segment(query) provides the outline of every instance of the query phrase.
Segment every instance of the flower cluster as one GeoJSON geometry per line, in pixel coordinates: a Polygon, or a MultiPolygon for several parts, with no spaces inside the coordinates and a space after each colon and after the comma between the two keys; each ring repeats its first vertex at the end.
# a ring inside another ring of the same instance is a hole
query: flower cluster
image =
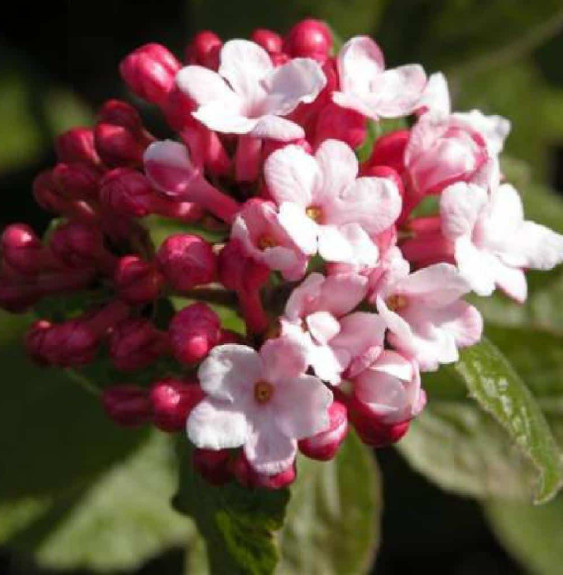
{"type": "Polygon", "coordinates": [[[12,312],[25,311],[51,296],[78,292],[89,305],[59,321],[40,319],[30,329],[26,342],[30,355],[41,364],[77,368],[105,355],[127,379],[150,369],[156,373],[152,386],[127,383],[103,388],[101,401],[108,415],[119,424],[132,426],[150,423],[170,433],[185,429],[194,447],[194,465],[210,482],[221,483],[235,477],[244,485],[277,488],[294,480],[296,452],[322,461],[334,457],[351,424],[365,443],[382,447],[400,439],[426,403],[420,374],[459,359],[459,349],[477,343],[482,333],[482,315],[463,298],[471,292],[488,297],[497,287],[518,302],[526,300],[526,269],[550,269],[563,261],[563,236],[525,219],[518,192],[503,179],[498,158],[509,130],[508,120],[474,111],[452,114],[446,80],[440,73],[428,76],[419,64],[387,69],[379,46],[369,37],[353,37],[336,52],[330,30],[321,22],[305,19],[283,37],[266,29],[255,30],[250,40],[223,41],[211,32],[200,32],[187,47],[184,65],[162,45],[148,44],[129,54],[119,66],[123,79],[136,97],[159,108],[174,138],[161,140],[149,132],[134,107],[115,99],[103,105],[94,129],[72,129],[57,139],[58,164],[35,180],[33,193],[42,207],[61,216],[42,242],[26,224],[9,225],[2,237],[1,305],[12,312]],[[174,220],[178,230],[155,247],[148,234],[147,216],[174,220]],[[216,304],[233,305],[247,327],[242,334],[225,328],[216,304]],[[165,316],[157,311],[173,295],[185,307],[165,316]],[[429,197],[435,198],[435,213],[422,216],[420,206],[429,197]],[[387,118],[404,127],[389,132],[387,118]]]}

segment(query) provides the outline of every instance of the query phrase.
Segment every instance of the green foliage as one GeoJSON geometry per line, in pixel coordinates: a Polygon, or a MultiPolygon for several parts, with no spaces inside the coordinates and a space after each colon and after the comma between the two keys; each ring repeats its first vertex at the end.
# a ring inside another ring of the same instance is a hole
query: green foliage
{"type": "Polygon", "coordinates": [[[298,480],[291,489],[292,498],[288,506],[286,521],[281,534],[282,559],[277,572],[281,575],[300,573],[330,575],[338,575],[342,573],[368,573],[379,539],[379,517],[382,505],[380,478],[370,449],[361,443],[355,434],[350,434],[333,461],[322,463],[302,457],[298,462],[299,470],[298,480]]]}
{"type": "Polygon", "coordinates": [[[171,510],[168,500],[172,494],[177,473],[176,463],[167,437],[151,435],[145,430],[135,431],[116,428],[103,414],[98,398],[81,389],[71,375],[62,371],[35,367],[26,359],[20,340],[28,319],[0,314],[0,360],[5,378],[0,413],[0,543],[33,554],[38,563],[58,569],[84,567],[102,570],[133,568],[168,546],[186,541],[192,531],[189,523],[171,510]]]}
{"type": "Polygon", "coordinates": [[[213,486],[206,482],[193,468],[191,461],[192,447],[184,440],[179,443],[180,471],[178,492],[174,499],[176,509],[192,518],[195,522],[200,535],[204,538],[207,551],[207,559],[212,573],[262,575],[272,573],[278,560],[278,552],[274,538],[275,532],[281,528],[284,520],[286,506],[289,499],[289,491],[285,489],[273,491],[262,489],[247,489],[233,482],[223,486],[213,486]]]}
{"type": "Polygon", "coordinates": [[[559,488],[563,477],[559,452],[551,431],[534,397],[500,351],[485,339],[481,344],[464,351],[461,360],[454,367],[444,368],[437,374],[426,376],[424,382],[429,391],[430,399],[426,411],[413,423],[411,431],[399,445],[400,450],[414,466],[445,488],[478,497],[520,497],[529,493],[532,474],[530,464],[534,467],[537,484],[533,495],[536,502],[543,502],[553,497],[559,488]],[[464,385],[473,400],[467,398],[464,385]]]}

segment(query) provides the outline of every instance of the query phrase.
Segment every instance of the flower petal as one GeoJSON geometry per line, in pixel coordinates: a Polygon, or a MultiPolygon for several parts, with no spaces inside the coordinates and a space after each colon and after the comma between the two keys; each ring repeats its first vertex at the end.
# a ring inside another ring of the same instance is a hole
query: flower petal
{"type": "Polygon", "coordinates": [[[376,245],[370,238],[360,225],[353,223],[338,227],[330,225],[319,226],[319,253],[326,261],[337,262],[369,266],[374,266],[377,261],[378,255],[378,249],[376,245]]]}
{"type": "Polygon", "coordinates": [[[440,213],[442,220],[442,229],[445,236],[450,240],[454,240],[461,236],[471,236],[480,215],[487,203],[488,199],[486,190],[478,186],[461,182],[446,188],[443,192],[440,201],[440,213]]]}
{"type": "Polygon", "coordinates": [[[314,255],[317,251],[317,244],[318,226],[312,219],[308,217],[302,207],[297,204],[288,202],[285,202],[280,205],[278,219],[280,224],[291,238],[294,243],[307,255],[314,255]]]}
{"type": "Polygon", "coordinates": [[[288,378],[298,377],[306,371],[307,367],[307,350],[302,341],[294,337],[288,335],[274,339],[270,339],[266,341],[260,350],[260,354],[264,367],[264,378],[271,383],[275,384],[288,378]]]}
{"type": "Polygon", "coordinates": [[[304,137],[305,133],[302,127],[295,123],[287,119],[278,117],[274,115],[268,114],[257,119],[254,127],[250,133],[257,138],[263,138],[281,141],[291,141],[304,137]]]}
{"type": "Polygon", "coordinates": [[[264,112],[280,115],[286,115],[293,111],[299,103],[312,103],[326,85],[326,77],[320,66],[316,61],[306,58],[296,58],[283,65],[271,71],[262,81],[262,85],[267,93],[264,102],[264,112]]]}
{"type": "Polygon", "coordinates": [[[350,312],[361,303],[367,293],[368,285],[368,281],[366,277],[352,272],[327,276],[324,280],[318,302],[318,309],[328,311],[336,317],[340,317],[350,312]]]}
{"type": "Polygon", "coordinates": [[[201,106],[197,111],[193,113],[194,117],[211,130],[231,134],[251,134],[257,125],[258,120],[245,117],[236,106],[230,106],[223,102],[219,101],[215,101],[201,106]]]}
{"type": "Polygon", "coordinates": [[[373,112],[384,118],[395,118],[409,115],[416,109],[427,82],[425,71],[420,65],[412,64],[385,71],[379,75],[374,85],[373,90],[377,99],[373,112]]]}
{"type": "Polygon", "coordinates": [[[317,311],[307,316],[305,320],[307,327],[313,338],[319,345],[326,345],[331,339],[337,335],[340,330],[340,325],[337,319],[333,315],[326,311],[317,311]]]}
{"type": "Polygon", "coordinates": [[[198,105],[204,105],[216,101],[220,101],[226,103],[231,102],[233,105],[240,100],[219,74],[207,68],[200,66],[188,66],[181,69],[175,79],[178,88],[198,105]]]}
{"type": "Polygon", "coordinates": [[[247,441],[244,446],[244,451],[247,458],[252,467],[259,473],[274,475],[283,471],[289,467],[294,461],[297,451],[297,444],[295,439],[289,438],[285,435],[274,425],[266,423],[251,432],[247,441]]]}
{"type": "Polygon", "coordinates": [[[354,183],[358,173],[358,162],[356,156],[351,148],[343,142],[336,140],[326,140],[320,146],[315,155],[320,170],[322,182],[317,188],[313,202],[323,204],[325,199],[329,201],[343,193],[348,187],[354,183]]]}
{"type": "Polygon", "coordinates": [[[367,36],[358,36],[351,39],[343,45],[338,55],[337,64],[342,92],[358,95],[366,94],[370,92],[373,80],[379,76],[383,71],[385,67],[384,57],[382,52],[377,43],[367,36]]]}
{"type": "Polygon", "coordinates": [[[237,409],[233,404],[208,398],[201,401],[191,412],[187,421],[187,435],[194,445],[199,448],[216,450],[240,447],[248,440],[249,430],[245,414],[237,409]]]}
{"type": "Polygon", "coordinates": [[[260,88],[260,81],[274,67],[268,54],[262,47],[255,43],[247,40],[235,39],[225,43],[221,51],[219,72],[230,84],[235,92],[245,99],[253,100],[259,91],[263,92],[260,88]]]}
{"type": "Polygon", "coordinates": [[[248,394],[254,384],[262,378],[263,368],[262,360],[256,351],[247,346],[235,344],[225,344],[213,348],[198,370],[198,376],[202,389],[212,397],[232,402],[244,395],[248,394]]]}
{"type": "Polygon", "coordinates": [[[269,156],[264,166],[264,173],[269,192],[279,206],[284,202],[289,202],[306,207],[310,205],[315,187],[319,177],[318,167],[315,159],[304,151],[301,147],[294,145],[289,145],[276,151],[269,156]]]}

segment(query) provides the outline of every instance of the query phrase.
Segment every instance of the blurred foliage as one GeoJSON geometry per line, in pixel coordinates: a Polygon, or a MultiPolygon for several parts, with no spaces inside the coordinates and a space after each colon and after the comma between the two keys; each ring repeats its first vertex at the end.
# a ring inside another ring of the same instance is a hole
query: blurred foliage
{"type": "MultiPolygon", "coordinates": [[[[153,2],[100,1],[94,4],[57,1],[38,7],[34,17],[19,25],[5,14],[0,55],[0,188],[10,201],[1,214],[3,224],[14,218],[30,220],[41,228],[47,221],[30,199],[32,176],[52,161],[52,137],[72,125],[89,123],[103,97],[125,97],[117,72],[117,62],[128,50],[148,41],[166,42],[179,53],[194,31],[210,27],[226,37],[248,35],[254,27],[270,27],[284,32],[300,17],[326,18],[342,38],[359,32],[375,35],[390,65],[419,61],[430,71],[446,71],[457,108],[505,115],[513,121],[504,170],[522,193],[528,216],[563,232],[563,204],[551,188],[563,189],[563,9],[560,0],[301,0],[292,2],[248,0],[161,0],[157,12],[153,2]]],[[[0,409],[0,542],[23,552],[32,552],[40,564],[58,571],[81,567],[101,571],[129,570],[174,544],[188,548],[187,573],[203,573],[206,552],[191,523],[165,505],[174,490],[178,470],[171,443],[160,434],[119,430],[108,424],[89,389],[116,377],[107,362],[78,376],[30,366],[19,343],[25,321],[0,315],[0,360],[5,382],[0,409]]],[[[562,559],[563,513],[560,497],[541,508],[499,498],[527,496],[534,471],[500,424],[468,397],[468,374],[449,368],[425,378],[431,403],[399,448],[416,467],[448,490],[485,499],[486,514],[503,544],[530,572],[548,575],[559,573],[562,559]]],[[[324,573],[363,572],[380,531],[374,521],[381,508],[377,473],[364,449],[351,437],[335,463],[321,464],[302,461],[300,476],[287,509],[288,524],[280,539],[284,557],[280,572],[314,572],[312,564],[324,573]]],[[[516,390],[516,396],[502,395],[504,402],[522,401],[539,406],[561,448],[563,441],[563,305],[563,272],[555,271],[548,274],[530,273],[530,298],[525,306],[517,306],[500,296],[477,302],[489,322],[488,336],[513,365],[518,375],[508,377],[526,382],[533,398],[516,390]]],[[[401,494],[401,518],[422,502],[401,494]]],[[[383,540],[383,550],[396,546],[401,557],[411,545],[383,540]]],[[[456,535],[449,526],[434,543],[441,557],[444,537],[456,535]]],[[[151,226],[157,245],[165,230],[161,222],[151,226]]],[[[554,460],[550,445],[535,456],[554,460]]],[[[159,121],[148,115],[151,126],[162,136],[159,121]]],[[[279,522],[280,505],[265,522],[279,522]]],[[[216,509],[226,502],[201,498],[216,509]]],[[[231,553],[219,537],[220,556],[231,553]]],[[[239,319],[231,315],[229,326],[239,328],[239,319]]],[[[271,561],[273,546],[267,547],[265,562],[271,561]]],[[[493,414],[504,406],[487,405],[493,414]]],[[[405,525],[393,533],[404,537],[405,525]]]]}

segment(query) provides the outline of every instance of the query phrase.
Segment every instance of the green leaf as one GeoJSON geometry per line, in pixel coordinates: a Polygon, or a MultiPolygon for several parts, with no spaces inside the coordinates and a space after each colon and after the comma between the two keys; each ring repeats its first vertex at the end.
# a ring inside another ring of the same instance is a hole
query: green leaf
{"type": "Polygon", "coordinates": [[[286,522],[281,533],[282,560],[277,572],[281,575],[304,573],[311,575],[338,575],[344,573],[360,574],[369,572],[379,540],[379,524],[382,502],[380,479],[371,450],[359,441],[355,434],[350,434],[334,460],[324,463],[301,457],[298,462],[298,479],[291,489],[292,497],[288,506],[286,522]]]}
{"type": "Polygon", "coordinates": [[[174,499],[175,507],[192,518],[205,542],[211,573],[262,575],[273,573],[278,559],[278,551],[274,538],[275,532],[282,527],[290,491],[286,489],[272,491],[261,489],[247,489],[233,482],[223,486],[214,486],[209,484],[195,472],[191,463],[191,454],[193,449],[184,439],[179,446],[181,466],[179,490],[174,499]]]}
{"type": "Polygon", "coordinates": [[[532,573],[538,575],[560,575],[563,561],[563,547],[560,542],[563,532],[563,496],[560,495],[548,504],[539,507],[517,502],[509,502],[500,500],[487,502],[484,506],[485,514],[495,533],[505,548],[524,566],[532,573]]]}
{"type": "Polygon", "coordinates": [[[528,494],[531,478],[536,475],[535,502],[550,500],[560,487],[563,476],[558,448],[548,424],[536,400],[500,351],[488,341],[483,342],[465,351],[460,361],[453,367],[442,368],[439,373],[425,376],[424,383],[429,392],[429,404],[424,413],[414,422],[408,435],[399,445],[399,449],[415,467],[446,489],[481,497],[521,497],[528,494]],[[483,410],[478,409],[475,403],[466,397],[465,387],[483,410]]]}
{"type": "Polygon", "coordinates": [[[123,461],[113,467],[83,488],[69,491],[63,496],[53,499],[49,505],[29,499],[0,505],[3,521],[12,525],[12,534],[0,538],[14,550],[33,554],[35,560],[43,567],[55,570],[86,568],[98,571],[111,571],[136,568],[153,556],[174,545],[181,545],[195,535],[194,527],[187,519],[173,511],[169,503],[177,480],[177,464],[171,439],[155,431],[151,438],[123,461]]]}
{"type": "Polygon", "coordinates": [[[540,503],[551,499],[559,489],[563,481],[563,471],[557,446],[546,420],[532,394],[506,358],[489,340],[485,339],[480,343],[464,351],[461,361],[456,364],[456,370],[464,380],[472,397],[503,427],[525,455],[531,459],[539,475],[535,496],[535,502],[540,503]]]}
{"type": "Polygon", "coordinates": [[[0,359],[5,381],[0,411],[0,544],[31,554],[43,565],[59,569],[84,567],[101,570],[133,568],[151,556],[174,544],[184,543],[193,531],[188,521],[173,512],[169,502],[177,476],[177,468],[169,438],[159,435],[151,435],[145,430],[126,430],[116,427],[103,413],[98,398],[81,389],[70,372],[33,366],[25,357],[21,339],[29,318],[13,316],[2,313],[0,317],[0,359]]]}

